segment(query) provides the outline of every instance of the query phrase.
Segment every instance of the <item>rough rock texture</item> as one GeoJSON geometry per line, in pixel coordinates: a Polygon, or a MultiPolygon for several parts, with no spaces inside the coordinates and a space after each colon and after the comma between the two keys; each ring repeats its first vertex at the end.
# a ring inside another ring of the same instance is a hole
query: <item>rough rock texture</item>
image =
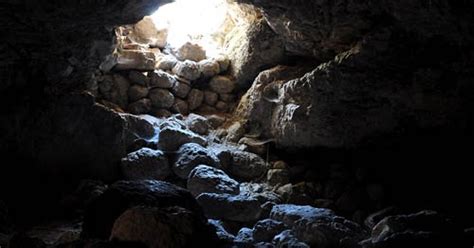
{"type": "Polygon", "coordinates": [[[201,164],[208,165],[214,167],[220,167],[220,162],[218,158],[209,150],[196,143],[188,143],[181,146],[180,145],[175,162],[172,166],[173,172],[178,176],[183,179],[187,179],[191,171],[197,166],[201,164]]]}
{"type": "Polygon", "coordinates": [[[181,60],[183,61],[188,60],[196,62],[206,59],[206,51],[200,45],[191,43],[187,42],[177,49],[177,57],[181,60]]]}
{"type": "Polygon", "coordinates": [[[266,219],[258,222],[254,225],[253,230],[253,240],[257,242],[271,242],[275,236],[285,230],[285,225],[281,222],[270,219],[266,219]]]}
{"type": "Polygon", "coordinates": [[[168,34],[167,30],[158,30],[153,21],[151,17],[147,16],[133,26],[132,32],[131,36],[136,42],[145,44],[156,47],[160,47],[162,48],[166,46],[167,40],[167,34],[168,34]]]}
{"type": "Polygon", "coordinates": [[[242,222],[255,221],[259,219],[261,214],[260,202],[256,198],[239,195],[224,194],[210,193],[201,193],[196,199],[203,209],[205,215],[209,218],[215,219],[219,219],[242,222]]]}
{"type": "Polygon", "coordinates": [[[195,114],[192,114],[188,115],[185,121],[186,124],[190,130],[197,133],[201,135],[206,135],[211,127],[211,126],[208,119],[206,117],[199,115],[195,114]]]}
{"type": "Polygon", "coordinates": [[[209,83],[210,89],[217,93],[228,93],[232,92],[235,88],[235,82],[230,78],[226,76],[214,76],[209,83]]]}
{"type": "Polygon", "coordinates": [[[108,238],[115,221],[124,211],[131,207],[138,206],[145,206],[165,208],[172,206],[178,206],[183,207],[193,212],[202,218],[199,206],[189,192],[182,188],[165,182],[152,180],[140,180],[136,181],[119,181],[109,186],[107,190],[93,201],[87,208],[85,213],[82,236],[92,238],[108,238]]]}
{"type": "Polygon", "coordinates": [[[150,72],[148,74],[149,79],[150,77],[150,87],[166,88],[172,88],[176,81],[176,79],[171,75],[163,71],[159,70],[154,70],[156,71],[150,72]]]}
{"type": "Polygon", "coordinates": [[[127,180],[146,179],[164,180],[165,179],[172,174],[171,168],[170,168],[167,157],[161,151],[148,148],[143,148],[139,150],[128,154],[121,162],[121,167],[122,173],[127,180]]]}
{"type": "Polygon", "coordinates": [[[189,80],[195,80],[199,78],[200,74],[199,65],[195,62],[190,60],[186,60],[183,62],[178,62],[173,68],[173,73],[179,76],[189,80]]]}
{"type": "Polygon", "coordinates": [[[197,109],[202,103],[204,99],[204,95],[203,91],[197,89],[193,89],[189,92],[188,97],[188,104],[189,108],[191,111],[197,109]]]}
{"type": "Polygon", "coordinates": [[[206,139],[188,130],[182,128],[174,127],[166,127],[161,129],[159,135],[159,141],[158,146],[166,152],[173,152],[178,150],[183,144],[190,143],[195,143],[201,145],[206,145],[206,139]]]}
{"type": "Polygon", "coordinates": [[[344,218],[335,215],[331,210],[325,209],[315,208],[308,206],[301,206],[286,204],[274,206],[270,214],[271,218],[282,222],[293,229],[297,238],[312,246],[323,247],[335,247],[341,245],[350,247],[358,243],[365,235],[364,231],[359,225],[344,218]]]}
{"type": "Polygon", "coordinates": [[[168,247],[173,248],[197,246],[212,246],[217,240],[216,234],[211,231],[212,229],[203,220],[187,209],[179,207],[158,208],[138,206],[128,210],[118,217],[113,226],[110,239],[114,240],[127,241],[138,241],[145,244],[150,248],[155,248],[168,247]]]}
{"type": "Polygon", "coordinates": [[[190,173],[188,177],[187,184],[187,188],[191,193],[192,195],[196,197],[202,193],[218,193],[239,194],[240,190],[239,183],[231,178],[223,171],[219,169],[205,165],[199,165],[193,169],[190,173]]]}
{"type": "Polygon", "coordinates": [[[173,94],[169,91],[165,89],[161,89],[157,88],[150,90],[149,97],[153,106],[157,108],[168,108],[172,106],[175,100],[175,98],[173,94]]]}
{"type": "Polygon", "coordinates": [[[266,172],[267,168],[266,162],[262,158],[255,154],[247,152],[241,151],[232,151],[232,164],[226,169],[229,174],[239,179],[248,180],[256,179],[262,176],[266,172]]]}

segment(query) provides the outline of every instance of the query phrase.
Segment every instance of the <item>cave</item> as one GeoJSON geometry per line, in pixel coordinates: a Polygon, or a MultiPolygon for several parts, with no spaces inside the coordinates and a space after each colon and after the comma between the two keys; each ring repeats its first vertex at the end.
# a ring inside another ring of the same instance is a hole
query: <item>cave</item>
{"type": "Polygon", "coordinates": [[[3,161],[0,166],[0,248],[78,248],[259,247],[378,248],[413,247],[472,247],[474,243],[474,205],[468,196],[473,195],[471,164],[474,133],[474,2],[460,0],[361,1],[323,0],[135,0],[73,0],[69,1],[11,0],[0,3],[1,34],[0,51],[0,150],[3,161]]]}

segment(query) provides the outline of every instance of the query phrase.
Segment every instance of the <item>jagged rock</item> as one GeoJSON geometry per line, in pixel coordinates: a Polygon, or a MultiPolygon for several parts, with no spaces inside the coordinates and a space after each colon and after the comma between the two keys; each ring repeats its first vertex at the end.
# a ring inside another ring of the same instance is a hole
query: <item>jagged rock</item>
{"type": "Polygon", "coordinates": [[[301,248],[309,248],[309,246],[305,243],[300,241],[296,238],[291,230],[285,230],[279,234],[274,237],[273,242],[278,248],[288,247],[301,248]]]}
{"type": "Polygon", "coordinates": [[[150,81],[148,77],[141,72],[132,70],[132,71],[129,72],[128,77],[130,81],[134,84],[144,86],[148,86],[149,82],[150,81]]]}
{"type": "Polygon", "coordinates": [[[151,17],[145,16],[144,18],[133,26],[132,33],[129,37],[130,37],[136,42],[145,44],[149,45],[153,47],[157,47],[164,48],[167,42],[168,29],[164,29],[158,30],[153,21],[151,17]]]}
{"type": "MultiPolygon", "coordinates": [[[[158,145],[160,149],[164,150],[166,152],[173,152],[178,150],[183,144],[190,143],[195,143],[200,145],[204,145],[207,143],[206,139],[190,131],[181,128],[173,127],[165,127],[160,130],[159,137],[159,141],[158,145]]],[[[188,172],[192,169],[191,168],[188,172]]]]}
{"type": "Polygon", "coordinates": [[[139,50],[122,50],[118,55],[117,59],[117,63],[114,68],[114,70],[130,70],[149,71],[154,70],[155,66],[155,56],[153,52],[146,52],[139,50]]]}
{"type": "Polygon", "coordinates": [[[254,243],[253,236],[253,230],[249,228],[245,227],[241,229],[240,229],[235,238],[235,242],[239,244],[250,244],[254,243]]]}
{"type": "Polygon", "coordinates": [[[134,102],[146,97],[148,95],[149,91],[147,87],[138,85],[132,85],[128,90],[128,97],[130,102],[134,102]]]}
{"type": "Polygon", "coordinates": [[[204,93],[204,102],[209,105],[212,106],[216,104],[218,100],[218,94],[212,91],[205,90],[204,93]]]}
{"type": "Polygon", "coordinates": [[[210,151],[199,144],[195,143],[187,143],[179,147],[177,154],[176,160],[172,167],[173,170],[176,175],[183,179],[187,179],[191,171],[197,166],[201,164],[208,165],[214,167],[220,167],[220,162],[218,158],[210,151]]]}
{"type": "Polygon", "coordinates": [[[267,171],[267,182],[271,185],[284,185],[289,183],[290,181],[289,175],[289,171],[284,169],[272,169],[267,171]]]}
{"type": "Polygon", "coordinates": [[[270,219],[265,219],[260,221],[259,221],[254,225],[252,234],[253,236],[253,240],[256,242],[271,242],[277,234],[281,233],[282,231],[286,229],[285,225],[281,222],[270,219]]]}
{"type": "Polygon", "coordinates": [[[247,152],[235,150],[231,152],[232,156],[232,162],[227,171],[230,175],[243,180],[251,180],[259,178],[265,174],[267,170],[267,164],[262,158],[255,154],[247,152]]]}
{"type": "MultiPolygon", "coordinates": [[[[252,198],[256,198],[260,203],[261,205],[268,204],[268,202],[275,203],[281,203],[281,199],[277,194],[273,192],[272,188],[265,184],[257,183],[250,183],[244,182],[240,184],[240,195],[252,198]]],[[[263,212],[263,207],[261,207],[262,209],[262,214],[263,212]]]]}
{"type": "Polygon", "coordinates": [[[123,212],[132,207],[137,206],[145,206],[165,208],[172,206],[181,206],[193,212],[200,217],[202,213],[198,204],[189,192],[182,188],[162,181],[148,180],[137,180],[135,181],[119,181],[109,186],[105,192],[94,200],[86,209],[84,217],[82,236],[88,238],[100,238],[104,239],[109,238],[114,222],[123,212]]]}
{"type": "Polygon", "coordinates": [[[173,86],[171,90],[177,97],[184,98],[187,96],[191,89],[191,86],[188,84],[184,82],[178,81],[176,81],[173,86]]]}
{"type": "Polygon", "coordinates": [[[369,248],[390,247],[388,248],[403,247],[409,245],[416,245],[420,247],[449,247],[452,243],[454,239],[462,243],[462,230],[458,228],[449,220],[435,211],[424,210],[417,213],[405,215],[401,215],[389,216],[380,221],[372,230],[370,238],[361,242],[361,246],[365,248],[369,248]]]}
{"type": "Polygon", "coordinates": [[[201,193],[196,199],[203,209],[205,214],[209,218],[243,222],[254,221],[259,220],[261,213],[260,202],[255,198],[239,195],[224,194],[208,193],[201,193]]]}
{"type": "Polygon", "coordinates": [[[234,90],[236,86],[235,82],[228,77],[226,76],[214,76],[209,83],[210,89],[213,91],[217,93],[223,94],[230,93],[234,90]]]}
{"type": "Polygon", "coordinates": [[[231,178],[223,171],[219,169],[205,165],[199,165],[190,172],[188,177],[187,184],[187,188],[191,193],[192,195],[196,197],[202,193],[218,193],[239,194],[240,190],[239,187],[239,183],[231,178]]]}
{"type": "Polygon", "coordinates": [[[206,52],[200,45],[191,43],[187,42],[177,49],[177,57],[182,61],[188,60],[196,62],[206,59],[206,52]]]}
{"type": "Polygon", "coordinates": [[[159,70],[156,70],[152,72],[147,73],[150,81],[150,87],[155,87],[167,89],[172,88],[175,83],[176,83],[176,79],[171,75],[163,71],[159,70]]]}
{"type": "Polygon", "coordinates": [[[145,99],[141,99],[128,105],[127,110],[132,114],[137,114],[135,115],[144,114],[150,112],[152,105],[150,99],[144,98],[145,99]]]}
{"type": "Polygon", "coordinates": [[[234,241],[235,237],[235,236],[228,232],[224,227],[224,223],[220,220],[209,219],[208,222],[211,225],[216,229],[216,233],[220,241],[222,241],[226,243],[230,243],[234,241]]]}
{"type": "Polygon", "coordinates": [[[187,125],[190,130],[197,133],[201,135],[204,135],[208,133],[210,128],[211,128],[210,124],[207,118],[196,114],[189,114],[185,120],[186,125],[187,125]]]}
{"type": "Polygon", "coordinates": [[[175,98],[175,101],[171,109],[173,112],[178,113],[184,115],[190,114],[189,113],[189,107],[187,102],[179,98],[175,98]]]}
{"type": "Polygon", "coordinates": [[[103,98],[113,103],[118,104],[121,108],[125,108],[128,102],[128,90],[130,83],[126,78],[118,74],[104,76],[103,81],[99,85],[99,90],[103,98]]]}
{"type": "Polygon", "coordinates": [[[177,62],[173,69],[172,68],[173,73],[179,76],[192,81],[197,79],[200,77],[200,73],[198,64],[196,62],[188,60],[183,61],[185,62],[177,62]]]}
{"type": "Polygon", "coordinates": [[[220,68],[219,64],[216,60],[212,59],[205,59],[207,60],[203,60],[198,63],[201,73],[203,77],[208,78],[212,77],[220,73],[220,68]]]}
{"type": "Polygon", "coordinates": [[[168,163],[168,160],[164,153],[158,150],[153,150],[149,148],[143,148],[139,150],[131,153],[121,160],[121,167],[122,173],[127,180],[146,179],[164,180],[172,174],[171,168],[168,163]]]}
{"type": "Polygon", "coordinates": [[[363,229],[359,225],[344,218],[335,215],[331,210],[311,207],[312,206],[302,206],[287,204],[280,205],[275,205],[270,214],[271,219],[277,220],[292,228],[296,237],[311,246],[326,247],[333,247],[341,245],[351,246],[355,245],[364,238],[365,234],[363,229]]]}
{"type": "Polygon", "coordinates": [[[162,55],[157,59],[156,68],[165,71],[170,71],[174,68],[178,61],[177,60],[174,56],[170,55],[162,55]]]}
{"type": "Polygon", "coordinates": [[[206,246],[210,246],[215,245],[217,239],[216,235],[208,225],[199,216],[187,209],[175,206],[163,208],[136,206],[126,211],[118,217],[113,226],[110,239],[114,240],[125,241],[138,241],[150,248],[173,247],[206,246]]]}
{"type": "Polygon", "coordinates": [[[155,89],[151,89],[149,93],[149,97],[153,106],[153,107],[160,108],[169,108],[174,105],[175,98],[173,94],[169,91],[165,89],[153,88],[155,89]]]}
{"type": "Polygon", "coordinates": [[[188,100],[187,98],[189,108],[190,110],[194,110],[198,108],[202,103],[204,98],[204,95],[202,91],[197,89],[193,89],[189,92],[188,96],[188,100]]]}

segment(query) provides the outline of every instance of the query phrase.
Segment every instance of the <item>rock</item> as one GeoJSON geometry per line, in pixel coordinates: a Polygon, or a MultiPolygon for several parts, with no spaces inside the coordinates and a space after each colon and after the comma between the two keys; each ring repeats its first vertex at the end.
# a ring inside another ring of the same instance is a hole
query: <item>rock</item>
{"type": "Polygon", "coordinates": [[[251,198],[255,198],[259,201],[261,205],[262,213],[261,217],[268,217],[263,215],[266,212],[263,206],[263,205],[267,204],[268,207],[268,202],[275,203],[281,203],[281,198],[277,195],[279,194],[274,193],[272,188],[269,186],[265,184],[259,183],[252,183],[242,182],[240,185],[240,195],[243,196],[251,198]]]}
{"type": "Polygon", "coordinates": [[[236,86],[235,82],[230,79],[229,77],[225,76],[214,76],[209,83],[210,89],[215,92],[221,94],[231,93],[235,88],[236,86]]]}
{"type": "Polygon", "coordinates": [[[220,167],[220,163],[218,158],[210,151],[199,144],[195,143],[186,143],[179,147],[179,149],[177,152],[176,160],[172,167],[174,173],[179,177],[183,179],[187,179],[191,171],[197,166],[201,164],[208,165],[214,167],[220,167]]]}
{"type": "Polygon", "coordinates": [[[384,218],[392,215],[396,215],[401,214],[400,210],[397,208],[392,206],[383,209],[371,214],[365,219],[364,223],[367,227],[371,229],[384,218]]]}
{"type": "Polygon", "coordinates": [[[247,151],[258,154],[263,156],[264,155],[267,153],[267,146],[268,142],[258,140],[254,138],[246,137],[242,137],[238,142],[239,145],[243,145],[246,147],[245,151],[247,151]]]}
{"type": "Polygon", "coordinates": [[[239,194],[240,190],[239,187],[239,183],[231,178],[223,171],[219,169],[205,165],[199,165],[190,172],[187,183],[187,188],[191,193],[192,195],[196,197],[202,193],[218,193],[239,194]]]}
{"type": "Polygon", "coordinates": [[[165,71],[170,71],[174,68],[178,61],[177,60],[174,56],[170,55],[164,55],[162,56],[161,56],[157,59],[156,68],[165,71]]]}
{"type": "Polygon", "coordinates": [[[291,230],[285,230],[279,234],[274,237],[273,242],[278,248],[288,247],[297,248],[308,248],[311,246],[309,246],[305,243],[300,241],[296,238],[291,230]]]}
{"type": "Polygon", "coordinates": [[[203,135],[207,134],[208,133],[211,126],[207,118],[196,114],[189,114],[185,120],[186,127],[187,126],[192,131],[198,134],[203,135]]]}
{"type": "Polygon", "coordinates": [[[224,242],[226,243],[230,243],[234,241],[235,237],[235,236],[231,234],[224,228],[224,224],[223,222],[219,220],[209,219],[208,222],[211,225],[216,229],[216,233],[218,237],[219,240],[224,242]]]}
{"type": "MultiPolygon", "coordinates": [[[[159,135],[159,142],[158,144],[159,148],[166,152],[173,152],[178,150],[183,144],[190,143],[195,143],[201,145],[206,145],[206,139],[190,131],[179,128],[173,127],[166,127],[161,129],[159,135]]],[[[192,169],[191,167],[188,172],[192,169]]]]}
{"type": "Polygon", "coordinates": [[[420,247],[448,247],[452,244],[453,240],[462,240],[462,230],[456,226],[443,216],[434,211],[424,210],[417,213],[405,215],[401,215],[389,216],[380,221],[372,230],[370,238],[361,242],[361,247],[366,248],[391,247],[404,247],[415,244],[420,247]]]}
{"type": "Polygon", "coordinates": [[[127,180],[146,179],[150,179],[163,180],[170,176],[172,173],[171,169],[168,163],[168,160],[164,153],[158,150],[153,150],[149,148],[143,148],[139,150],[131,153],[121,160],[121,167],[122,173],[127,180]]]}
{"type": "Polygon", "coordinates": [[[188,115],[189,113],[189,107],[187,102],[179,98],[175,98],[175,101],[171,109],[173,112],[178,113],[184,115],[188,115]]]}
{"type": "Polygon", "coordinates": [[[212,106],[216,104],[218,100],[218,94],[212,91],[205,90],[204,93],[204,102],[209,105],[212,106]]]}
{"type": "Polygon", "coordinates": [[[224,102],[229,103],[234,102],[236,100],[236,96],[232,94],[219,94],[219,99],[224,102]]]}
{"type": "Polygon", "coordinates": [[[184,208],[175,206],[166,208],[136,206],[126,211],[118,217],[113,226],[110,238],[111,240],[128,241],[138,241],[150,248],[173,247],[208,246],[216,243],[217,238],[215,233],[213,233],[211,228],[200,218],[195,214],[189,210],[184,208]]]}
{"type": "Polygon", "coordinates": [[[200,69],[201,73],[203,77],[208,78],[212,77],[220,73],[220,66],[218,62],[216,60],[212,59],[207,59],[199,62],[198,65],[200,69]]]}
{"type": "Polygon", "coordinates": [[[281,233],[282,231],[286,229],[285,225],[281,222],[270,219],[267,219],[259,221],[254,225],[253,230],[253,240],[256,242],[271,242],[277,234],[281,233]]]}
{"type": "Polygon", "coordinates": [[[128,90],[130,83],[126,78],[118,74],[104,76],[104,80],[99,84],[99,90],[104,99],[105,99],[120,106],[122,109],[126,107],[128,102],[128,90]]]}
{"type": "Polygon", "coordinates": [[[214,114],[218,112],[216,108],[212,106],[210,106],[206,104],[203,104],[195,111],[200,114],[207,115],[214,114]]]}
{"type": "Polygon", "coordinates": [[[147,87],[138,85],[132,85],[128,90],[128,94],[129,100],[130,102],[134,102],[146,97],[148,95],[149,91],[147,87]]]}
{"type": "Polygon", "coordinates": [[[189,42],[187,42],[181,46],[177,51],[177,57],[182,61],[188,60],[196,62],[206,59],[206,52],[202,47],[197,44],[193,44],[189,42]]]}
{"type": "Polygon", "coordinates": [[[197,215],[201,215],[200,207],[190,193],[184,189],[166,182],[151,180],[138,180],[134,181],[119,181],[109,186],[105,192],[94,200],[85,210],[82,236],[86,238],[100,238],[104,239],[109,238],[114,222],[123,212],[132,207],[137,206],[146,206],[164,208],[172,206],[179,206],[187,209],[193,212],[197,215]]]}
{"type": "Polygon", "coordinates": [[[195,89],[193,89],[189,92],[188,97],[188,105],[190,110],[194,110],[198,108],[202,103],[204,98],[204,94],[201,90],[195,89]]]}
{"type": "Polygon", "coordinates": [[[331,210],[311,207],[309,206],[302,206],[287,204],[280,205],[275,205],[270,214],[271,219],[277,220],[292,228],[296,237],[311,246],[323,247],[324,248],[340,246],[342,244],[349,246],[355,246],[365,235],[363,229],[357,224],[346,219],[335,215],[331,210]]]}
{"type": "Polygon", "coordinates": [[[252,153],[241,151],[232,151],[232,163],[227,170],[230,175],[238,179],[247,180],[251,180],[259,178],[265,174],[267,170],[267,166],[265,161],[257,155],[252,153]]]}
{"type": "Polygon", "coordinates": [[[256,198],[248,197],[240,195],[220,194],[212,193],[201,193],[196,199],[203,209],[205,213],[208,218],[228,220],[232,221],[247,222],[259,220],[261,212],[260,203],[256,198]]]}
{"type": "Polygon", "coordinates": [[[199,67],[196,62],[188,60],[183,61],[185,62],[177,62],[173,69],[172,68],[173,73],[179,76],[192,81],[197,79],[201,76],[200,75],[199,67]]]}
{"type": "Polygon", "coordinates": [[[335,204],[333,200],[328,199],[324,199],[322,198],[320,199],[315,199],[312,205],[318,208],[322,208],[333,209],[335,208],[335,204]]]}
{"type": "Polygon", "coordinates": [[[240,229],[235,238],[235,242],[241,244],[250,244],[254,243],[253,236],[253,230],[249,228],[243,227],[245,228],[240,229]]]}
{"type": "Polygon", "coordinates": [[[150,71],[154,70],[155,66],[155,57],[154,53],[150,52],[146,52],[139,50],[122,50],[118,55],[117,59],[117,63],[113,69],[116,70],[131,70],[146,71],[150,71]]]}
{"type": "Polygon", "coordinates": [[[187,96],[191,89],[191,86],[188,84],[180,81],[176,81],[171,90],[173,93],[173,94],[177,96],[177,97],[184,98],[187,96]]]}
{"type": "Polygon", "coordinates": [[[163,71],[159,70],[156,70],[152,72],[147,73],[150,81],[150,87],[155,87],[167,89],[172,88],[176,82],[176,79],[171,75],[163,71]]]}
{"type": "Polygon", "coordinates": [[[150,99],[145,98],[140,100],[139,100],[128,105],[127,110],[132,114],[138,115],[143,114],[145,114],[151,111],[152,105],[150,99]]]}
{"type": "Polygon", "coordinates": [[[167,118],[171,116],[172,114],[171,112],[165,109],[155,109],[157,110],[153,110],[152,113],[155,116],[159,118],[167,118]]]}
{"type": "Polygon", "coordinates": [[[226,56],[222,55],[215,57],[214,59],[219,65],[220,74],[221,73],[226,72],[228,69],[230,65],[230,61],[226,56]]]}
{"type": "Polygon", "coordinates": [[[148,77],[141,72],[132,70],[132,71],[129,72],[128,77],[130,81],[134,84],[144,86],[148,86],[149,82],[150,81],[148,77]]]}
{"type": "Polygon", "coordinates": [[[285,161],[279,160],[274,162],[272,168],[275,169],[284,169],[288,170],[290,169],[288,165],[285,161]]]}
{"type": "Polygon", "coordinates": [[[226,118],[225,117],[221,115],[217,115],[213,114],[213,115],[206,116],[207,119],[212,128],[215,129],[219,128],[226,120],[226,118]]]}
{"type": "Polygon", "coordinates": [[[232,142],[236,143],[237,142],[243,137],[246,132],[246,130],[243,124],[237,121],[230,125],[231,126],[227,127],[227,131],[226,140],[232,142]]]}
{"type": "Polygon", "coordinates": [[[144,18],[133,26],[132,33],[129,37],[130,37],[136,42],[149,45],[153,47],[158,47],[163,48],[167,44],[167,40],[168,30],[164,29],[158,30],[153,21],[151,17],[145,16],[144,18]]]}
{"type": "Polygon", "coordinates": [[[174,105],[175,98],[173,94],[169,91],[165,89],[153,88],[155,89],[151,89],[149,93],[149,97],[153,106],[153,107],[160,108],[169,108],[174,105]]]}
{"type": "Polygon", "coordinates": [[[284,185],[289,183],[290,181],[289,175],[289,171],[284,169],[269,169],[267,173],[267,182],[271,185],[284,185]]]}
{"type": "Polygon", "coordinates": [[[222,112],[227,112],[229,109],[229,105],[226,103],[222,101],[218,101],[216,104],[216,109],[222,112]]]}

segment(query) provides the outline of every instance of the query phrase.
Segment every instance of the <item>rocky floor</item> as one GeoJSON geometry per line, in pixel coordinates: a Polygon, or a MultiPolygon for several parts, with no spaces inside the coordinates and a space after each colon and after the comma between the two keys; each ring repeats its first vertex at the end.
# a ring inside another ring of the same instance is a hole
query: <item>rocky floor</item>
{"type": "Polygon", "coordinates": [[[215,115],[205,117],[195,114],[184,117],[178,114],[167,118],[157,118],[147,115],[139,116],[142,125],[152,125],[155,131],[153,138],[136,141],[120,164],[121,180],[107,185],[97,180],[83,180],[74,192],[63,197],[62,207],[73,213],[74,218],[19,228],[9,222],[8,209],[0,204],[0,245],[11,248],[36,247],[274,247],[403,247],[416,244],[422,247],[451,247],[452,242],[467,242],[472,233],[471,229],[463,231],[453,221],[439,213],[429,210],[411,211],[391,206],[387,196],[388,192],[383,184],[377,182],[370,172],[361,168],[352,168],[342,163],[330,163],[316,167],[296,161],[283,161],[269,141],[262,141],[248,133],[245,127],[226,124],[226,117],[215,115]]]}

